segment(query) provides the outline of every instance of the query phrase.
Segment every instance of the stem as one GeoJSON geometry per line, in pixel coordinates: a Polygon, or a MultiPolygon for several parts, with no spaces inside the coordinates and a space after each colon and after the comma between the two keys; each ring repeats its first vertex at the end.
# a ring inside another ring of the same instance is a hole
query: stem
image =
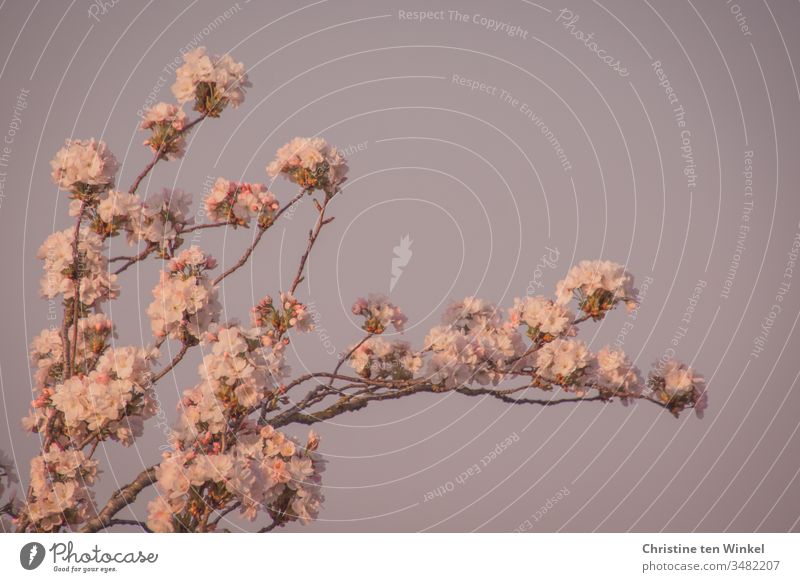
{"type": "Polygon", "coordinates": [[[150,383],[152,385],[154,384],[178,365],[183,358],[187,352],[189,347],[187,344],[183,344],[180,351],[176,355],[170,362],[167,366],[151,378],[150,383]]]}
{"type": "Polygon", "coordinates": [[[321,205],[318,205],[318,211],[319,213],[317,221],[313,230],[309,232],[309,238],[306,250],[302,256],[294,279],[289,291],[293,295],[297,287],[304,278],[302,274],[311,251],[322,227],[326,224],[330,222],[332,218],[325,220],[324,215],[327,206],[332,197],[326,194],[324,200],[321,205]]]}
{"type": "Polygon", "coordinates": [[[111,497],[105,506],[98,514],[95,518],[88,520],[80,530],[82,532],[96,532],[111,525],[114,516],[122,509],[134,501],[139,493],[146,487],[156,483],[156,466],[151,466],[143,471],[129,484],[116,491],[111,497]]]}
{"type": "Polygon", "coordinates": [[[179,137],[186,133],[193,127],[199,123],[208,116],[204,113],[189,123],[185,125],[183,129],[179,132],[168,142],[163,142],[154,155],[152,159],[148,164],[136,178],[130,188],[129,193],[134,194],[138,188],[141,182],[150,172],[153,168],[163,156],[163,153],[167,145],[179,137]]]}
{"type": "MultiPolygon", "coordinates": [[[[245,251],[238,261],[231,267],[220,275],[213,281],[213,285],[216,286],[233,273],[244,265],[252,254],[264,234],[269,227],[259,229],[258,233],[249,247],[245,251]]],[[[278,211],[272,224],[289,208],[305,194],[305,191],[302,191],[278,211]]]]}

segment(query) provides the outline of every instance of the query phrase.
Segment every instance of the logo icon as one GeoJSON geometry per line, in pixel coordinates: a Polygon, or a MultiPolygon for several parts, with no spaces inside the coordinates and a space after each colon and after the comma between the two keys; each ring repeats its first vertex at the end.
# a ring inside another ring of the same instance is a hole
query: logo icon
{"type": "Polygon", "coordinates": [[[37,542],[30,542],[23,546],[20,552],[20,562],[23,568],[27,570],[33,570],[40,566],[45,557],[45,549],[43,545],[37,542]]]}
{"type": "Polygon", "coordinates": [[[407,266],[412,256],[411,246],[413,242],[408,233],[401,238],[398,246],[393,247],[394,258],[392,258],[391,271],[390,292],[393,290],[402,274],[402,269],[407,266]]]}

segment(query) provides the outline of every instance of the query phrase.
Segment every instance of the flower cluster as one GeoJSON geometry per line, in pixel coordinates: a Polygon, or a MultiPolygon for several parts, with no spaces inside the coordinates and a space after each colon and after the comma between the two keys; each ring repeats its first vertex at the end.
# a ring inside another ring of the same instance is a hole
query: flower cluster
{"type": "Polygon", "coordinates": [[[151,130],[151,135],[144,141],[144,145],[149,146],[153,152],[159,152],[164,158],[172,160],[182,157],[185,152],[185,140],[182,133],[186,126],[186,115],[182,108],[173,104],[160,102],[145,111],[140,127],[143,130],[151,130]]]}
{"type": "Polygon", "coordinates": [[[141,348],[127,347],[109,347],[100,355],[91,372],[71,376],[63,382],[52,387],[44,387],[39,396],[32,404],[33,412],[25,421],[25,427],[34,432],[44,433],[52,416],[51,411],[59,413],[57,421],[50,425],[51,437],[62,446],[75,442],[84,441],[90,434],[99,437],[109,437],[127,446],[142,433],[144,421],[152,416],[156,410],[155,394],[149,383],[152,354],[141,348]]]}
{"type": "Polygon", "coordinates": [[[160,193],[150,194],[142,206],[141,211],[132,215],[131,233],[129,238],[132,243],[138,240],[158,246],[158,255],[164,258],[170,258],[183,241],[180,235],[184,227],[193,223],[193,218],[189,210],[192,196],[180,189],[163,189],[160,193]]]}
{"type": "Polygon", "coordinates": [[[41,280],[40,289],[43,296],[52,299],[59,295],[66,299],[74,299],[77,285],[80,303],[87,308],[106,300],[115,298],[118,294],[118,288],[115,275],[108,273],[107,262],[103,249],[103,239],[85,227],[79,231],[78,256],[73,255],[72,238],[75,230],[69,229],[51,234],[40,247],[36,257],[44,261],[44,274],[41,280]]]}
{"type": "Polygon", "coordinates": [[[268,425],[260,429],[246,418],[256,405],[280,391],[280,384],[289,372],[284,360],[284,345],[281,341],[270,348],[263,347],[264,328],[258,327],[248,330],[235,325],[211,330],[203,339],[211,348],[199,368],[201,383],[185,392],[181,402],[182,416],[173,436],[174,451],[166,453],[157,471],[158,487],[161,496],[149,504],[148,524],[155,531],[183,531],[196,529],[203,520],[204,512],[221,510],[231,503],[238,502],[242,513],[253,520],[259,509],[264,509],[275,519],[308,521],[315,515],[321,502],[319,479],[322,463],[313,452],[317,446],[317,438],[311,434],[305,449],[268,425]]]}
{"type": "Polygon", "coordinates": [[[549,382],[560,385],[566,388],[575,387],[582,378],[584,372],[592,362],[592,355],[583,341],[563,338],[557,338],[551,342],[545,344],[535,353],[535,363],[538,375],[549,382]]]}
{"type": "Polygon", "coordinates": [[[158,496],[148,504],[148,526],[155,532],[193,531],[214,531],[218,523],[209,524],[208,515],[238,503],[241,515],[253,521],[260,510],[266,511],[275,522],[281,523],[296,520],[306,524],[315,518],[324,499],[321,490],[321,476],[324,464],[315,451],[319,441],[312,431],[305,448],[268,425],[260,429],[249,427],[240,431],[236,443],[225,452],[207,453],[194,449],[166,453],[156,472],[158,496]]]}
{"type": "Polygon", "coordinates": [[[509,319],[514,326],[524,325],[528,327],[527,336],[534,341],[550,341],[556,337],[570,333],[574,316],[567,308],[541,296],[514,299],[514,305],[510,312],[509,319]]]}
{"type": "MultiPolygon", "coordinates": [[[[60,330],[53,328],[46,328],[31,341],[30,348],[30,358],[36,369],[34,376],[36,388],[41,391],[48,388],[52,388],[63,381],[63,364],[64,352],[60,330]]],[[[78,320],[77,344],[75,348],[75,360],[73,367],[77,373],[88,374],[95,366],[99,357],[108,346],[108,340],[115,336],[112,323],[103,313],[95,313],[78,320]]]]}
{"type": "Polygon", "coordinates": [[[115,156],[108,149],[105,142],[92,140],[67,140],[66,145],[59,150],[51,163],[53,181],[62,189],[71,191],[75,194],[86,194],[104,189],[113,185],[118,166],[115,156]]]}
{"type": "Polygon", "coordinates": [[[86,458],[83,452],[74,450],[59,451],[51,450],[31,459],[30,480],[31,493],[26,506],[27,517],[35,526],[38,531],[51,532],[58,531],[60,527],[78,524],[93,516],[95,505],[93,495],[89,487],[95,480],[97,473],[97,461],[86,458]]]}
{"type": "Polygon", "coordinates": [[[117,235],[122,230],[127,231],[131,239],[134,224],[141,213],[142,205],[139,196],[116,190],[109,190],[105,196],[101,196],[93,210],[93,214],[91,223],[94,231],[103,238],[117,235]]]}
{"type": "Polygon", "coordinates": [[[474,329],[488,328],[497,326],[501,318],[501,314],[497,307],[484,299],[469,296],[460,301],[452,302],[445,310],[442,317],[442,324],[467,332],[474,329]]]}
{"type": "Polygon", "coordinates": [[[380,334],[384,332],[389,325],[393,325],[398,332],[402,332],[404,328],[407,318],[402,312],[400,308],[391,303],[386,295],[378,294],[370,294],[367,299],[361,298],[357,299],[352,308],[352,313],[357,316],[363,316],[365,321],[362,327],[365,331],[375,334],[380,334]]]}
{"type": "Polygon", "coordinates": [[[218,178],[211,191],[206,197],[204,203],[207,214],[211,220],[230,223],[235,226],[248,226],[252,218],[256,218],[260,228],[266,228],[270,226],[279,207],[276,197],[261,184],[229,181],[223,178],[218,178]]]}
{"type": "Polygon", "coordinates": [[[310,191],[317,190],[323,190],[330,196],[336,193],[341,184],[345,181],[348,168],[344,157],[335,147],[328,145],[324,139],[319,137],[307,138],[296,137],[277,151],[276,159],[267,166],[267,173],[273,177],[282,174],[305,190],[310,191]]]}
{"type": "Polygon", "coordinates": [[[154,300],[149,306],[147,311],[154,335],[159,338],[168,336],[188,344],[194,344],[209,327],[209,325],[217,321],[221,308],[217,298],[217,292],[205,272],[217,266],[214,258],[206,255],[195,245],[183,251],[169,262],[167,270],[161,272],[159,282],[153,290],[154,300]]]}
{"type": "Polygon", "coordinates": [[[557,304],[567,305],[573,297],[577,298],[581,310],[595,319],[600,319],[619,302],[625,302],[629,310],[635,308],[636,304],[635,297],[637,292],[633,287],[633,278],[620,264],[609,261],[583,261],[572,267],[565,278],[556,285],[557,304]]]}
{"type": "Polygon", "coordinates": [[[704,386],[705,382],[703,378],[695,374],[693,369],[673,359],[670,359],[655,366],[649,377],[649,383],[653,391],[653,396],[661,402],[676,416],[687,407],[693,407],[698,417],[702,417],[707,404],[707,396],[704,386]]]}
{"type": "Polygon", "coordinates": [[[639,370],[631,363],[624,352],[620,349],[607,346],[598,351],[594,359],[588,384],[605,397],[619,396],[624,404],[628,403],[631,396],[638,396],[642,392],[643,384],[639,370]]]}
{"type": "Polygon", "coordinates": [[[203,46],[183,55],[184,64],[176,70],[176,81],[172,87],[172,91],[179,103],[185,103],[194,100],[194,109],[202,114],[217,118],[228,104],[236,108],[244,101],[246,88],[251,86],[243,64],[236,62],[228,55],[210,57],[203,46]]]}
{"type": "Polygon", "coordinates": [[[373,337],[350,348],[349,364],[360,377],[383,380],[391,379],[398,380],[408,380],[414,377],[422,367],[422,358],[420,354],[412,351],[410,344],[404,341],[387,341],[380,337],[373,337]]]}
{"type": "Polygon", "coordinates": [[[451,304],[442,316],[443,325],[432,328],[425,339],[425,349],[433,353],[427,367],[429,382],[443,389],[456,389],[472,381],[482,385],[499,383],[511,371],[521,368],[526,361],[525,355],[526,349],[522,337],[510,322],[503,321],[501,312],[491,303],[472,297],[451,304]]]}
{"type": "Polygon", "coordinates": [[[264,297],[252,310],[252,318],[254,326],[261,328],[261,341],[264,346],[271,346],[281,341],[289,342],[284,336],[289,329],[295,329],[300,332],[308,332],[314,330],[314,321],[306,305],[297,300],[291,293],[284,292],[280,293],[280,304],[276,307],[269,295],[264,297]]]}

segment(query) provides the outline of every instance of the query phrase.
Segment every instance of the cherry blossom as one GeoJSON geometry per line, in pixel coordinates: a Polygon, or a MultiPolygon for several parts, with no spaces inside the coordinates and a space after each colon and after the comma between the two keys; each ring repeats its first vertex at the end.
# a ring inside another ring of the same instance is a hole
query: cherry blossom
{"type": "Polygon", "coordinates": [[[567,305],[573,297],[577,298],[580,309],[588,315],[596,319],[602,318],[607,311],[620,301],[625,303],[630,311],[636,307],[636,291],[633,287],[633,278],[620,264],[609,261],[589,261],[585,260],[572,267],[565,278],[556,285],[557,304],[567,305]]]}
{"type": "Polygon", "coordinates": [[[422,358],[420,354],[413,352],[410,343],[398,340],[388,341],[380,337],[372,337],[350,348],[349,365],[355,370],[358,375],[366,378],[406,380],[414,377],[422,367],[422,358]]]}
{"type": "Polygon", "coordinates": [[[132,245],[139,240],[158,247],[158,256],[165,258],[170,258],[183,241],[180,234],[185,227],[193,223],[193,218],[190,213],[191,195],[179,189],[163,189],[162,191],[148,196],[139,212],[131,216],[131,223],[129,241],[132,245]]]}
{"type": "Polygon", "coordinates": [[[161,155],[170,160],[177,159],[183,156],[185,152],[185,140],[182,133],[186,126],[186,114],[180,107],[170,103],[160,102],[145,111],[139,128],[143,130],[151,130],[151,135],[144,141],[144,145],[149,146],[152,151],[161,153],[161,155]]]}
{"type": "Polygon", "coordinates": [[[260,228],[267,228],[272,222],[279,205],[273,193],[268,191],[264,185],[252,183],[237,183],[222,178],[218,178],[209,194],[205,198],[204,203],[207,214],[211,220],[216,221],[227,222],[235,226],[248,226],[252,218],[256,218],[260,228]]]}
{"type": "Polygon", "coordinates": [[[352,313],[357,316],[362,316],[366,319],[363,327],[367,332],[377,334],[383,333],[390,324],[399,332],[403,331],[407,318],[403,313],[401,309],[390,302],[387,296],[380,294],[370,294],[367,299],[359,298],[352,306],[352,313]]]}
{"type": "Polygon", "coordinates": [[[194,245],[182,252],[169,262],[168,269],[161,272],[159,282],[153,290],[154,299],[147,309],[154,335],[159,339],[167,336],[189,343],[195,343],[213,322],[217,322],[221,308],[217,298],[217,291],[205,272],[216,265],[216,261],[202,252],[198,246],[194,245]]]}
{"type": "Polygon", "coordinates": [[[331,146],[321,137],[305,138],[296,137],[277,151],[275,160],[267,166],[267,172],[270,176],[275,177],[281,174],[308,191],[318,189],[333,195],[344,181],[348,170],[345,158],[335,147],[331,146]]]}
{"type": "Polygon", "coordinates": [[[74,299],[77,281],[80,303],[88,307],[118,296],[117,276],[108,272],[107,263],[103,250],[103,241],[98,235],[87,228],[82,228],[79,234],[78,247],[78,256],[74,258],[72,245],[73,229],[68,229],[51,234],[38,250],[36,257],[44,261],[44,274],[41,279],[40,288],[42,296],[52,299],[59,295],[66,299],[74,299]]]}
{"type": "Polygon", "coordinates": [[[698,416],[702,417],[707,405],[707,395],[704,387],[705,383],[704,379],[696,374],[692,368],[674,359],[669,359],[656,365],[650,375],[649,382],[656,398],[662,402],[675,416],[687,407],[693,407],[698,416]]]}
{"type": "Polygon", "coordinates": [[[118,167],[116,159],[103,141],[91,140],[67,140],[66,145],[59,150],[51,163],[53,182],[63,189],[78,192],[86,190],[98,190],[113,185],[118,167]]]}
{"type": "Polygon", "coordinates": [[[172,86],[172,91],[179,103],[184,103],[194,100],[194,109],[211,117],[218,117],[227,105],[238,107],[244,101],[246,88],[251,86],[243,64],[236,62],[228,55],[210,57],[203,46],[183,54],[184,64],[176,70],[176,81],[172,86]]]}

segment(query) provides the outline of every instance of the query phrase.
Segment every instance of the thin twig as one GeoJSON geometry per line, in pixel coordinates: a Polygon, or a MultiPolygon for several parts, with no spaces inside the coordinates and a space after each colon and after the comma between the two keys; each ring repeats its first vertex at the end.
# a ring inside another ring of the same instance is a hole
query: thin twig
{"type": "Polygon", "coordinates": [[[152,159],[148,164],[136,178],[130,188],[128,193],[134,194],[138,188],[141,182],[149,173],[158,162],[159,160],[163,159],[163,154],[167,145],[189,131],[193,127],[206,118],[207,114],[203,113],[202,115],[185,125],[181,131],[177,132],[175,136],[170,140],[163,142],[154,155],[152,159]]]}
{"type": "MultiPolygon", "coordinates": [[[[227,270],[221,274],[213,281],[213,285],[216,286],[233,273],[245,264],[255,249],[264,234],[269,228],[269,226],[265,228],[259,228],[258,233],[251,244],[236,263],[227,270]]],[[[290,207],[306,193],[302,191],[282,208],[278,212],[270,225],[274,224],[277,219],[290,207]]]]}
{"type": "Polygon", "coordinates": [[[288,292],[293,295],[297,287],[303,279],[303,272],[310,253],[323,226],[331,221],[333,218],[325,219],[324,217],[325,211],[328,204],[332,197],[326,195],[321,205],[318,205],[318,218],[314,228],[309,233],[309,238],[306,250],[302,256],[295,276],[288,292]]]}

